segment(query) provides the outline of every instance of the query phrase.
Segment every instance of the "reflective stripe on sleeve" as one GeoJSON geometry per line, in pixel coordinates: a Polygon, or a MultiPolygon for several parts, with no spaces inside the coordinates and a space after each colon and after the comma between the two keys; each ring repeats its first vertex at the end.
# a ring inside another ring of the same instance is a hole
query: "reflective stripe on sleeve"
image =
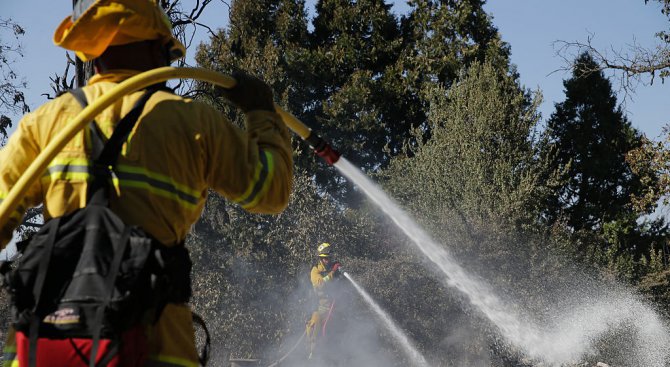
{"type": "Polygon", "coordinates": [[[244,194],[238,198],[233,200],[245,209],[254,207],[264,196],[267,192],[272,181],[274,173],[274,159],[272,153],[264,150],[260,150],[259,159],[253,178],[244,194]]]}
{"type": "Polygon", "coordinates": [[[12,344],[13,343],[9,343],[7,344],[6,344],[3,350],[3,367],[17,367],[19,366],[18,359],[16,359],[16,345],[12,344]]]}
{"type": "Polygon", "coordinates": [[[177,201],[187,208],[192,209],[196,207],[201,196],[201,192],[177,183],[170,178],[164,175],[152,172],[142,168],[123,165],[118,165],[116,173],[121,187],[129,187],[142,188],[154,194],[177,201]]]}

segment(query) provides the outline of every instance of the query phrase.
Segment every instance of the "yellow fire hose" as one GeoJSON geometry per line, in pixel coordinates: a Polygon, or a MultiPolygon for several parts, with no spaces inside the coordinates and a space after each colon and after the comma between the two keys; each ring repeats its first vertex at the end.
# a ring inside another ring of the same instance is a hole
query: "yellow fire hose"
{"type": "MultiPolygon", "coordinates": [[[[41,176],[49,164],[63,147],[82,129],[99,114],[118,99],[128,94],[166,80],[190,78],[208,82],[227,88],[233,88],[236,82],[233,78],[210,70],[199,68],[188,68],[162,67],[141,73],[124,81],[92,103],[79,113],[64,130],[60,131],[31,164],[11,189],[4,200],[0,204],[0,228],[5,225],[11,213],[15,210],[31,184],[41,176]]],[[[315,152],[330,164],[335,163],[339,157],[339,153],[332,149],[323,139],[312,133],[311,129],[289,113],[285,111],[275,104],[276,111],[288,127],[314,148],[315,152]]]]}

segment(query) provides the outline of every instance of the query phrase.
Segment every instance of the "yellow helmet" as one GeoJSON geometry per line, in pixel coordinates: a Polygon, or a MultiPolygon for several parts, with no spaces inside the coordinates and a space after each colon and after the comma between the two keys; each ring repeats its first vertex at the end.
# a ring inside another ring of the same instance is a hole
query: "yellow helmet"
{"type": "Polygon", "coordinates": [[[149,40],[162,40],[169,50],[170,62],[185,56],[185,46],[173,36],[170,22],[167,16],[156,0],[78,0],[74,7],[73,14],[62,21],[55,32],[53,40],[56,45],[75,52],[80,59],[87,61],[99,57],[108,47],[149,40]]]}
{"type": "Polygon", "coordinates": [[[325,243],[325,242],[319,245],[317,249],[318,253],[318,257],[330,257],[331,246],[329,243],[325,243]]]}

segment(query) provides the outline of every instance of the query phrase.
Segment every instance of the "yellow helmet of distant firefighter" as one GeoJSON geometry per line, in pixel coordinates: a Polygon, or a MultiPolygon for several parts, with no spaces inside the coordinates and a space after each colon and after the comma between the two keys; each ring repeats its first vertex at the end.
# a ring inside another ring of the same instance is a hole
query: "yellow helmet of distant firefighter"
{"type": "Polygon", "coordinates": [[[173,36],[171,22],[156,0],[78,0],[74,6],[73,14],[62,21],[55,32],[53,40],[56,45],[75,52],[81,60],[88,61],[96,58],[103,54],[108,47],[150,40],[161,40],[166,48],[170,62],[185,56],[185,46],[173,36]]]}
{"type": "Polygon", "coordinates": [[[324,242],[324,243],[319,244],[317,248],[318,257],[323,258],[325,258],[330,257],[331,253],[331,245],[328,243],[324,242]]]}

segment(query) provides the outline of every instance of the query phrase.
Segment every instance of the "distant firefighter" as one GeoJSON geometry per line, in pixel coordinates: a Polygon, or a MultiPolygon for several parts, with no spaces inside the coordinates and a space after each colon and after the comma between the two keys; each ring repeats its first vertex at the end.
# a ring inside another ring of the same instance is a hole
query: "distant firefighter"
{"type": "Polygon", "coordinates": [[[313,357],[319,336],[325,336],[328,322],[332,314],[334,306],[334,301],[332,297],[328,292],[329,289],[328,284],[334,280],[339,278],[341,274],[341,264],[332,257],[331,250],[332,246],[328,243],[321,243],[317,248],[317,261],[311,269],[310,276],[312,285],[318,299],[318,304],[317,308],[313,313],[306,327],[306,332],[309,342],[309,360],[313,357]]]}

